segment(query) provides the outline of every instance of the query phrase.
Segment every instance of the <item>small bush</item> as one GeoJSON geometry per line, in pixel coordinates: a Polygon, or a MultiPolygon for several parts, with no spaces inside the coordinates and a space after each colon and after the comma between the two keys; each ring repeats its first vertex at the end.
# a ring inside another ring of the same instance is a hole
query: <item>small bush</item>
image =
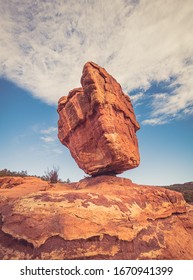
{"type": "Polygon", "coordinates": [[[50,183],[56,183],[60,181],[58,171],[59,173],[59,169],[57,166],[57,169],[54,165],[52,170],[47,169],[47,171],[45,171],[45,175],[41,178],[46,181],[50,181],[50,183]]]}

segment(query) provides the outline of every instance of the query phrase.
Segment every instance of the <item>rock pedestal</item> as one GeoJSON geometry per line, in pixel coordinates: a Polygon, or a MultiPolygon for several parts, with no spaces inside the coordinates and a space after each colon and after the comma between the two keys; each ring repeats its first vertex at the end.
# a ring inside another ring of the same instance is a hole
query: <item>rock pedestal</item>
{"type": "Polygon", "coordinates": [[[82,88],[77,88],[72,90],[67,97],[63,97],[59,100],[58,107],[59,118],[58,127],[59,132],[58,136],[62,144],[68,147],[73,157],[81,169],[83,169],[86,173],[91,175],[110,174],[119,174],[126,170],[134,168],[138,166],[140,161],[136,132],[139,128],[139,124],[136,120],[132,105],[129,96],[123,93],[121,87],[113,77],[107,73],[105,69],[92,62],[87,62],[84,67],[81,80],[82,88]]]}
{"type": "Polygon", "coordinates": [[[183,198],[182,194],[159,187],[142,186],[134,184],[128,179],[102,175],[96,177],[86,178],[77,183],[65,184],[60,183],[50,186],[43,181],[24,178],[22,183],[18,185],[9,185],[8,189],[5,182],[0,189],[0,259],[120,259],[193,259],[193,206],[187,204],[183,198]]]}

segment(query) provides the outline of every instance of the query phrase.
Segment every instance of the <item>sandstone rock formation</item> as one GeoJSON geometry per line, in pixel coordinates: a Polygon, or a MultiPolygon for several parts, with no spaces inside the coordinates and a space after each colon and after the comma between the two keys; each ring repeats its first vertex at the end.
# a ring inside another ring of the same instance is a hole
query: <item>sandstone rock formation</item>
{"type": "Polygon", "coordinates": [[[58,107],[59,119],[58,125],[59,131],[58,135],[61,142],[69,148],[72,155],[81,169],[82,169],[88,174],[95,175],[104,174],[121,173],[126,170],[137,167],[140,161],[137,138],[135,133],[139,129],[139,125],[136,120],[132,105],[129,97],[123,93],[121,87],[113,77],[107,73],[105,69],[92,62],[85,63],[81,80],[82,88],[77,88],[72,90],[67,97],[62,97],[59,101],[58,107]]]}
{"type": "Polygon", "coordinates": [[[162,188],[136,185],[127,179],[104,175],[96,177],[86,178],[77,183],[50,185],[46,182],[33,178],[12,178],[0,180],[0,259],[193,259],[193,207],[185,203],[182,194],[162,188]]]}

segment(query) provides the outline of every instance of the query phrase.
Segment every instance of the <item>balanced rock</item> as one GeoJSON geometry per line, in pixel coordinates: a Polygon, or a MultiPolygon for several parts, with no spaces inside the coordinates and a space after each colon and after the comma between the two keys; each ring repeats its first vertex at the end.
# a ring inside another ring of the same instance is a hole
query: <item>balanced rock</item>
{"type": "Polygon", "coordinates": [[[87,62],[84,67],[81,80],[82,88],[76,88],[71,91],[68,96],[60,98],[58,105],[59,120],[58,125],[58,136],[62,144],[68,147],[73,157],[81,169],[82,169],[88,174],[94,175],[107,174],[119,174],[126,170],[134,168],[138,166],[140,161],[136,131],[140,128],[135,116],[134,111],[129,96],[124,94],[119,83],[104,69],[92,62],[87,62]]]}

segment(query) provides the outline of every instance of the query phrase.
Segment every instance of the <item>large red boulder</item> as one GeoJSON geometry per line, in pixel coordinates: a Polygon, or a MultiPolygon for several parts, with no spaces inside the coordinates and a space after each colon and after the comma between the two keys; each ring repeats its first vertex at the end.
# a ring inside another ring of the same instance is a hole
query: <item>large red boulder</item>
{"type": "Polygon", "coordinates": [[[129,96],[124,94],[119,83],[104,69],[92,62],[87,62],[84,67],[81,80],[82,88],[77,88],[72,90],[67,97],[60,98],[58,106],[59,119],[58,126],[59,131],[58,136],[63,145],[68,147],[73,157],[81,169],[82,169],[88,174],[94,175],[114,173],[115,174],[121,173],[126,170],[134,168],[138,166],[140,161],[136,131],[140,128],[135,116],[134,111],[129,96]]]}

